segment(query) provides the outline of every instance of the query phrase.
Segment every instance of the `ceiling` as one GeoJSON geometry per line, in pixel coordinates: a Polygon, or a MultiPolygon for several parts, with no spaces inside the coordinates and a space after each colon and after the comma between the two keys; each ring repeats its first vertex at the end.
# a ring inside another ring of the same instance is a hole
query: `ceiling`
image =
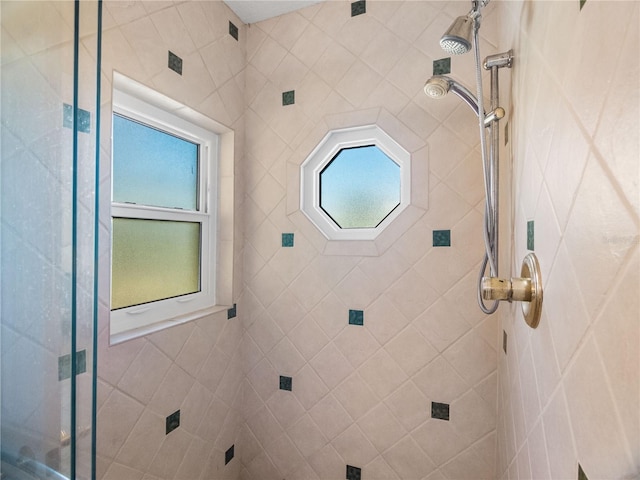
{"type": "Polygon", "coordinates": [[[248,24],[254,23],[284,14],[321,2],[322,0],[223,0],[230,7],[243,23],[248,24]]]}

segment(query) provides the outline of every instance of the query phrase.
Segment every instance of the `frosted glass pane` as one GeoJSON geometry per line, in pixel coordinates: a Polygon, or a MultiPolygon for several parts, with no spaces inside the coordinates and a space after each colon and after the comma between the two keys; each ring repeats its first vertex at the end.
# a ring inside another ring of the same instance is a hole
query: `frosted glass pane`
{"type": "Polygon", "coordinates": [[[341,150],[320,174],[320,207],[342,228],[374,228],[381,222],[400,204],[401,194],[400,166],[375,145],[341,150]]]}
{"type": "Polygon", "coordinates": [[[113,218],[112,239],[112,309],[116,309],[179,296],[200,291],[200,224],[192,222],[181,222],[119,218],[113,218]]]}
{"type": "Polygon", "coordinates": [[[198,145],[183,139],[118,115],[113,115],[113,201],[181,209],[196,210],[198,194],[198,145]]]}

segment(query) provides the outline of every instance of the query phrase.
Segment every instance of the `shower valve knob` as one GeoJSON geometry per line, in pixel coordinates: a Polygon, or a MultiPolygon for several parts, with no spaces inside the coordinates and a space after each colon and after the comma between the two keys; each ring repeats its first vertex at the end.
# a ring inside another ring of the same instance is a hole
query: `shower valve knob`
{"type": "Polygon", "coordinates": [[[531,279],[527,278],[517,278],[505,279],[493,277],[484,277],[482,280],[482,295],[485,300],[527,301],[531,301],[531,279]]]}
{"type": "Polygon", "coordinates": [[[532,328],[536,328],[540,320],[543,295],[542,282],[539,263],[536,257],[533,253],[529,253],[525,258],[522,265],[521,273],[522,277],[517,277],[509,279],[505,279],[494,277],[483,277],[481,282],[482,298],[486,300],[503,301],[518,301],[522,302],[522,309],[525,322],[532,328]]]}
{"type": "Polygon", "coordinates": [[[511,283],[509,280],[493,277],[483,277],[481,286],[482,296],[483,300],[508,300],[510,295],[511,287],[511,283]]]}

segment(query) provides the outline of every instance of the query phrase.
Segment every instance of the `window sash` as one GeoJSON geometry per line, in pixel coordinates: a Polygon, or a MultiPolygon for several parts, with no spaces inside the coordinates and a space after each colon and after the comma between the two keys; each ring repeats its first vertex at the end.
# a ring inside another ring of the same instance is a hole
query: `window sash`
{"type": "Polygon", "coordinates": [[[190,222],[113,217],[112,223],[113,241],[113,254],[112,273],[113,283],[111,304],[113,310],[138,306],[201,292],[201,244],[202,224],[198,222],[190,222]],[[116,243],[122,247],[116,249],[116,243]]]}
{"type": "Polygon", "coordinates": [[[217,187],[217,172],[219,152],[219,140],[218,135],[162,109],[141,100],[120,90],[113,90],[113,115],[123,116],[151,127],[199,145],[198,173],[198,192],[197,211],[214,215],[216,211],[215,206],[215,190],[209,191],[217,187]]]}
{"type": "Polygon", "coordinates": [[[113,120],[113,174],[112,197],[114,201],[185,210],[199,211],[198,204],[199,199],[198,190],[201,182],[199,176],[202,157],[200,143],[153,124],[157,122],[141,120],[114,111],[113,120]],[[122,138],[116,138],[119,133],[122,138]]]}

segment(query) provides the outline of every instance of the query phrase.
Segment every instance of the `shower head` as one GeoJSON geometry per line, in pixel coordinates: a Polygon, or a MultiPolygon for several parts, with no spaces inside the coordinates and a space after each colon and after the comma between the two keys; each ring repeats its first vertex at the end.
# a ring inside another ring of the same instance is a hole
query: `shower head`
{"type": "Polygon", "coordinates": [[[458,17],[444,34],[440,40],[440,45],[447,53],[456,55],[466,53],[470,50],[472,45],[471,41],[472,37],[474,20],[472,13],[458,17]]]}
{"type": "Polygon", "coordinates": [[[449,91],[453,92],[469,105],[478,116],[479,109],[478,102],[475,96],[465,87],[448,76],[440,75],[435,75],[427,80],[424,87],[424,91],[426,95],[432,98],[437,99],[444,97],[449,91]]]}
{"type": "Polygon", "coordinates": [[[444,76],[440,76],[436,75],[429,78],[425,84],[424,89],[425,94],[432,98],[437,99],[444,97],[449,91],[451,83],[449,78],[444,76]]]}

